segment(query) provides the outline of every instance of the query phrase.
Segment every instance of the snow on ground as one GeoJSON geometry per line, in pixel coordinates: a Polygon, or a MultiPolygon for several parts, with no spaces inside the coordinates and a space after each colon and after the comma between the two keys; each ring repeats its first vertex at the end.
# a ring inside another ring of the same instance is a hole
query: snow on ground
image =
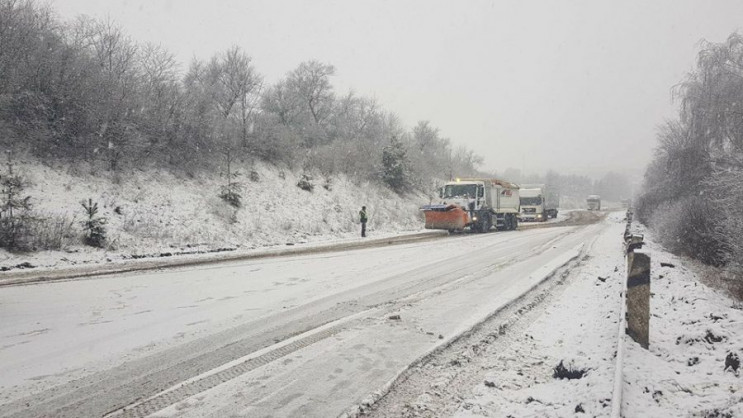
{"type": "MultiPolygon", "coordinates": [[[[486,378],[472,386],[469,397],[460,404],[456,416],[571,416],[582,413],[592,416],[609,416],[611,411],[620,299],[626,275],[621,237],[624,227],[621,213],[611,213],[605,221],[611,225],[590,244],[589,255],[564,283],[562,292],[550,301],[543,314],[520,334],[512,336],[513,342],[491,359],[486,378]],[[556,368],[560,365],[583,375],[576,379],[555,378],[556,368]]],[[[668,417],[683,416],[728,417],[743,416],[743,384],[739,362],[743,354],[743,305],[702,284],[691,267],[693,263],[665,252],[641,226],[634,229],[646,234],[646,249],[652,259],[650,349],[645,351],[627,337],[622,337],[624,350],[622,415],[626,417],[668,417]]],[[[113,290],[100,289],[105,296],[98,298],[91,292],[75,292],[75,287],[102,286],[110,280],[71,282],[59,285],[70,289],[69,306],[49,315],[50,320],[73,314],[80,298],[88,297],[92,304],[111,304],[98,310],[78,312],[81,317],[71,323],[101,328],[113,327],[112,314],[120,315],[119,320],[135,325],[153,313],[138,305],[127,293],[142,283],[142,276],[136,276],[113,290]]],[[[230,306],[246,306],[245,301],[233,298],[234,286],[210,287],[210,295],[182,280],[178,284],[190,290],[174,292],[185,300],[163,306],[161,302],[149,304],[174,311],[173,321],[195,329],[192,339],[215,326],[215,321],[233,325],[252,311],[232,317],[230,306]],[[199,304],[214,303],[222,307],[222,319],[179,313],[183,309],[199,304]]],[[[48,325],[26,328],[4,333],[18,339],[19,345],[3,347],[3,356],[13,351],[29,353],[26,339],[52,336],[48,325]]],[[[399,268],[398,263],[389,263],[383,258],[375,261],[382,264],[366,270],[360,262],[356,267],[359,272],[399,268]]],[[[463,315],[434,315],[423,311],[414,330],[428,320],[441,321],[435,318],[458,318],[463,315]]],[[[430,300],[431,306],[455,308],[467,304],[453,303],[449,294],[446,302],[430,300]]],[[[174,296],[171,288],[164,286],[151,302],[174,296]]],[[[261,285],[267,289],[278,285],[269,271],[261,285]]],[[[318,279],[341,279],[320,268],[318,279]]],[[[248,310],[266,301],[265,296],[256,295],[248,310]]],[[[111,328],[120,343],[131,337],[111,328]]],[[[258,264],[276,268],[284,265],[267,260],[258,264]]],[[[449,335],[454,331],[442,332],[438,329],[429,336],[435,342],[439,333],[449,335]]],[[[180,272],[148,274],[158,279],[180,272]]],[[[256,263],[236,263],[234,267],[251,268],[256,263]]],[[[285,284],[302,289],[302,279],[285,284]]],[[[197,270],[207,280],[210,267],[197,270]]],[[[462,301],[472,302],[473,294],[464,294],[462,301]]],[[[382,252],[401,255],[394,249],[378,249],[382,252]]],[[[404,317],[409,321],[413,311],[408,307],[404,317]]],[[[558,228],[548,228],[539,233],[557,232],[558,228]]],[[[286,300],[286,306],[294,306],[297,300],[286,300]]],[[[524,238],[520,233],[513,233],[513,239],[524,238]]],[[[318,292],[316,285],[305,290],[318,292]]],[[[415,256],[410,261],[424,263],[415,256]]],[[[243,275],[235,273],[231,277],[238,279],[243,275]]],[[[41,307],[52,306],[42,300],[41,307]]],[[[305,300],[311,295],[305,294],[299,300],[305,300]]],[[[523,234],[538,233],[534,229],[523,234]]],[[[431,324],[424,329],[436,329],[431,324]]]]}
{"type": "MultiPolygon", "coordinates": [[[[380,391],[400,373],[426,353],[448,344],[450,339],[465,332],[542,280],[552,271],[578,255],[585,236],[575,234],[560,240],[547,240],[545,251],[532,258],[511,264],[505,261],[538,246],[535,236],[564,237],[569,231],[552,228],[512,234],[478,234],[458,244],[471,243],[475,237],[482,243],[480,253],[469,252],[466,257],[455,256],[442,259],[443,265],[429,264],[419,271],[411,271],[405,275],[422,276],[427,283],[445,278],[443,284],[409,296],[394,303],[378,305],[373,309],[384,309],[384,315],[376,312],[363,319],[362,323],[287,357],[281,366],[270,366],[271,373],[258,369],[191,397],[160,412],[157,416],[201,417],[211,416],[337,416],[354,397],[362,404],[372,402],[380,393],[376,390],[370,393],[374,385],[380,391]],[[492,262],[503,267],[494,269],[492,262]]],[[[434,249],[427,245],[426,252],[434,249]]]]}
{"type": "Polygon", "coordinates": [[[421,268],[433,260],[445,258],[453,252],[471,252],[473,243],[458,244],[453,240],[434,246],[415,244],[364,250],[367,257],[360,258],[358,251],[291,257],[279,259],[266,258],[178,269],[109,276],[87,280],[63,281],[33,286],[4,287],[0,293],[0,310],[5,320],[0,327],[0,400],[14,392],[12,386],[30,383],[37,390],[113,366],[124,360],[131,361],[144,355],[240,325],[276,312],[307,304],[330,294],[342,292],[359,286],[359,280],[348,280],[349,277],[381,276],[392,275],[400,269],[421,268]]]}
{"type": "Polygon", "coordinates": [[[666,417],[689,416],[716,417],[743,417],[743,370],[733,368],[734,358],[743,359],[743,304],[732,300],[722,292],[704,285],[695,271],[694,262],[670,254],[652,241],[652,236],[645,228],[639,227],[649,243],[643,250],[651,255],[651,314],[649,350],[644,350],[626,338],[624,399],[623,410],[626,417],[641,416],[666,417]]]}
{"type": "MultiPolygon", "coordinates": [[[[520,417],[525,416],[564,417],[584,413],[588,416],[610,416],[616,359],[620,295],[627,277],[621,235],[623,224],[620,213],[613,213],[607,220],[617,225],[597,239],[593,246],[591,259],[567,282],[568,286],[558,300],[546,308],[546,312],[509,346],[492,360],[487,378],[472,389],[470,398],[463,401],[456,415],[461,417],[484,416],[520,417]],[[569,369],[586,371],[579,379],[555,379],[555,368],[561,363],[569,369]]],[[[691,268],[685,266],[693,263],[670,254],[654,243],[642,226],[633,227],[646,235],[646,251],[652,256],[650,347],[647,351],[621,333],[624,346],[622,417],[677,417],[682,416],[743,417],[743,381],[737,360],[743,357],[743,304],[732,300],[720,291],[704,286],[691,268]]]]}
{"type": "Polygon", "coordinates": [[[368,233],[370,237],[396,234],[402,231],[420,231],[423,223],[419,208],[426,198],[418,195],[402,197],[369,182],[355,182],[341,175],[328,178],[315,175],[313,192],[304,191],[296,186],[301,174],[262,163],[237,168],[243,175],[238,179],[244,186],[241,208],[235,209],[218,197],[223,180],[218,174],[178,175],[164,171],[132,171],[128,173],[91,172],[83,168],[69,169],[32,163],[19,163],[17,169],[30,183],[24,194],[30,195],[36,215],[51,221],[44,227],[63,242],[61,250],[22,254],[15,254],[0,250],[0,268],[11,268],[25,262],[37,267],[64,267],[72,265],[104,263],[142,255],[158,256],[163,253],[192,253],[225,249],[244,249],[353,238],[359,234],[358,211],[362,205],[367,205],[369,216],[368,233]],[[90,199],[98,203],[100,215],[107,219],[108,244],[104,251],[82,245],[83,232],[80,223],[86,217],[80,201],[90,199]],[[254,170],[259,180],[251,181],[248,174],[254,170]]]}
{"type": "Polygon", "coordinates": [[[607,221],[613,224],[599,236],[589,251],[590,256],[566,283],[564,293],[521,335],[516,336],[508,347],[491,360],[485,381],[472,388],[472,397],[464,400],[456,415],[462,417],[484,416],[521,417],[526,416],[555,417],[572,416],[581,409],[589,416],[607,416],[611,409],[616,344],[620,307],[618,295],[622,287],[625,273],[621,235],[624,224],[617,213],[612,213],[607,221]],[[561,363],[568,369],[585,371],[585,376],[578,379],[558,379],[554,377],[555,368],[561,363]]]}
{"type": "MultiPolygon", "coordinates": [[[[307,414],[311,416],[333,416],[389,380],[423,352],[471,326],[471,322],[486,315],[542,279],[548,266],[591,236],[591,232],[572,233],[573,228],[547,228],[528,231],[473,235],[429,242],[330,254],[257,260],[141,274],[2,288],[3,308],[8,319],[1,328],[0,383],[4,388],[1,401],[14,402],[31,393],[39,393],[58,384],[75,385],[92,373],[105,370],[121,362],[147,361],[149,356],[175,352],[180,355],[163,355],[179,369],[200,351],[219,357],[219,365],[234,359],[202,345],[207,340],[217,348],[232,346],[260,322],[274,328],[281,317],[302,332],[308,324],[300,319],[318,320],[317,326],[333,319],[334,309],[377,312],[348,329],[352,338],[338,340],[347,330],[309,346],[310,351],[327,346],[327,353],[338,355],[340,343],[345,349],[343,371],[334,373],[341,363],[337,358],[317,358],[313,366],[302,366],[316,357],[299,351],[293,357],[276,361],[271,367],[302,367],[300,373],[290,372],[267,382],[265,410],[276,411],[275,406],[313,408],[317,411],[332,406],[316,399],[332,398],[334,414],[307,414]],[[347,396],[329,395],[331,388],[347,396]],[[402,319],[390,320],[391,313],[397,313],[402,319]],[[317,317],[314,313],[328,311],[328,316],[317,317]],[[362,357],[356,345],[364,343],[362,357]]],[[[245,396],[255,396],[261,388],[240,387],[245,396]]],[[[220,396],[233,396],[226,385],[213,391],[220,396]]],[[[231,407],[232,403],[216,400],[211,406],[218,409],[231,407]]],[[[256,369],[247,380],[265,372],[256,369]]],[[[203,411],[193,410],[193,416],[204,416],[203,411]]],[[[289,413],[273,412],[278,416],[293,416],[289,413]]],[[[123,383],[134,377],[124,374],[123,383]]]]}

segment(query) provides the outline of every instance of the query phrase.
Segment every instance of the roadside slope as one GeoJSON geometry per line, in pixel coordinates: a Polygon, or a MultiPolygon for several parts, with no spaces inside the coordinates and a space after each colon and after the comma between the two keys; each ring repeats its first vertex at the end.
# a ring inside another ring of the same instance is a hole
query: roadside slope
{"type": "Polygon", "coordinates": [[[39,227],[47,236],[46,241],[56,241],[60,250],[20,254],[0,250],[0,268],[18,271],[26,262],[32,266],[60,268],[83,264],[97,264],[138,257],[199,253],[343,239],[357,236],[358,212],[361,205],[367,205],[370,219],[368,227],[371,238],[407,231],[423,229],[418,208],[425,197],[416,195],[399,196],[384,188],[370,182],[357,183],[341,175],[331,177],[315,176],[311,193],[296,186],[303,174],[261,163],[236,168],[243,174],[240,178],[243,187],[241,208],[234,208],[218,197],[224,179],[217,174],[181,175],[155,170],[134,170],[128,173],[88,172],[78,169],[74,174],[64,167],[51,167],[35,163],[18,164],[18,170],[30,183],[23,195],[30,195],[36,218],[47,220],[39,227]],[[82,245],[83,232],[80,222],[86,217],[80,201],[88,199],[98,204],[99,216],[106,218],[107,242],[105,249],[96,249],[82,245]]]}

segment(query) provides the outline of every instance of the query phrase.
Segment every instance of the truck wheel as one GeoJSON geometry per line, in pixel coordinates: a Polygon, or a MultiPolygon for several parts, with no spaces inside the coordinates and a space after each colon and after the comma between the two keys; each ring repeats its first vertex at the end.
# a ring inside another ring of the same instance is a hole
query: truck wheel
{"type": "Polygon", "coordinates": [[[512,230],[516,230],[518,227],[518,219],[515,215],[513,218],[512,226],[512,230]]]}
{"type": "Polygon", "coordinates": [[[490,228],[491,224],[490,217],[489,215],[483,215],[479,224],[479,232],[484,233],[488,232],[490,228]]]}

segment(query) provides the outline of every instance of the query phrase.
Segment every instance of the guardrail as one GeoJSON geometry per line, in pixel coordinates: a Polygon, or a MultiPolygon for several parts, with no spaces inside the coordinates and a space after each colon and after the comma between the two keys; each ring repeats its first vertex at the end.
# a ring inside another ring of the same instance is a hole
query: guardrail
{"type": "Polygon", "coordinates": [[[627,210],[627,225],[624,233],[627,262],[627,278],[625,291],[626,317],[626,334],[645,349],[649,348],[649,324],[650,284],[650,255],[640,251],[644,243],[644,235],[631,233],[631,225],[633,216],[632,209],[627,210]]]}
{"type": "Polygon", "coordinates": [[[641,251],[645,237],[641,234],[632,234],[631,227],[633,216],[631,207],[626,214],[627,223],[624,234],[625,252],[627,260],[627,275],[626,284],[622,293],[621,309],[619,318],[617,352],[611,418],[621,418],[623,375],[622,371],[624,352],[624,335],[628,335],[645,349],[649,349],[650,267],[650,255],[641,251]]]}

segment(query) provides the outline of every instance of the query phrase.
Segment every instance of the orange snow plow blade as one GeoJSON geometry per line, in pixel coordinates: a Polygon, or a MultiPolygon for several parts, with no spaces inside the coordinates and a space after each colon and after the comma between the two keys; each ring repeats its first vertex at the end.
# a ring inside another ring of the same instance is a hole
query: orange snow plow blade
{"type": "Polygon", "coordinates": [[[425,229],[463,230],[467,222],[467,213],[458,206],[454,205],[426,205],[421,208],[425,216],[425,229]]]}

